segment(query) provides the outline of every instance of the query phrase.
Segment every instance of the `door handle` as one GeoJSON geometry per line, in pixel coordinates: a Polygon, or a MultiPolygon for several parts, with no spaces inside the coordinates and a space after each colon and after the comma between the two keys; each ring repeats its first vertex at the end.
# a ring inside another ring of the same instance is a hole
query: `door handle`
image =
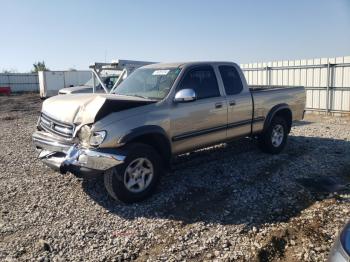
{"type": "Polygon", "coordinates": [[[231,100],[230,102],[229,100],[229,105],[231,106],[235,106],[236,105],[236,101],[235,100],[231,100]]]}
{"type": "Polygon", "coordinates": [[[222,108],[222,106],[223,106],[221,102],[215,104],[215,108],[222,108]]]}

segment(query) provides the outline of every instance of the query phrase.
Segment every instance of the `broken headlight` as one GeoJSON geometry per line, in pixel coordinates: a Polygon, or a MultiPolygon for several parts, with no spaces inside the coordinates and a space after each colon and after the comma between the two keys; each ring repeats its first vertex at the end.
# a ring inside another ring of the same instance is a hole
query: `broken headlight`
{"type": "Polygon", "coordinates": [[[91,129],[91,127],[87,125],[84,125],[79,131],[78,135],[80,142],[83,146],[97,146],[101,144],[104,140],[106,135],[106,131],[96,131],[92,132],[91,129]]]}
{"type": "Polygon", "coordinates": [[[93,132],[90,138],[90,145],[94,146],[98,146],[99,145],[103,142],[106,135],[106,131],[95,131],[97,132],[93,132]]]}

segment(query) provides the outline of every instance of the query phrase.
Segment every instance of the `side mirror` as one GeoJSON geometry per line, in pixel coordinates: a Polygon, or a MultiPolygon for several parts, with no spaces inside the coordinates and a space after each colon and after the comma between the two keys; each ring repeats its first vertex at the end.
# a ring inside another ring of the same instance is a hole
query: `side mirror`
{"type": "Polygon", "coordinates": [[[175,94],[174,102],[188,102],[196,100],[196,94],[194,90],[192,89],[183,89],[179,91],[175,94]]]}

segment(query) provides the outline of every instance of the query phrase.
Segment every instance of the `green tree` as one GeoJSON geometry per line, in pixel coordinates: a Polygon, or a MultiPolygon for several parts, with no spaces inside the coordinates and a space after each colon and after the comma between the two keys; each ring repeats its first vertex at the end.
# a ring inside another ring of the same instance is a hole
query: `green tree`
{"type": "Polygon", "coordinates": [[[34,62],[33,67],[34,67],[32,71],[33,73],[37,73],[39,71],[49,71],[49,70],[46,66],[44,61],[41,62],[39,61],[35,63],[34,62]]]}

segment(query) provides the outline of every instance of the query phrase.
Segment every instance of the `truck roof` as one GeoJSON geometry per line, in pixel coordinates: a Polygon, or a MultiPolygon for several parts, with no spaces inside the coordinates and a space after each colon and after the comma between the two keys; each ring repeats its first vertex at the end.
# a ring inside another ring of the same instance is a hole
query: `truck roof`
{"type": "Polygon", "coordinates": [[[193,65],[208,64],[237,64],[232,62],[226,61],[191,61],[189,62],[183,62],[165,63],[157,63],[144,66],[142,67],[145,68],[171,68],[187,66],[193,65]]]}

